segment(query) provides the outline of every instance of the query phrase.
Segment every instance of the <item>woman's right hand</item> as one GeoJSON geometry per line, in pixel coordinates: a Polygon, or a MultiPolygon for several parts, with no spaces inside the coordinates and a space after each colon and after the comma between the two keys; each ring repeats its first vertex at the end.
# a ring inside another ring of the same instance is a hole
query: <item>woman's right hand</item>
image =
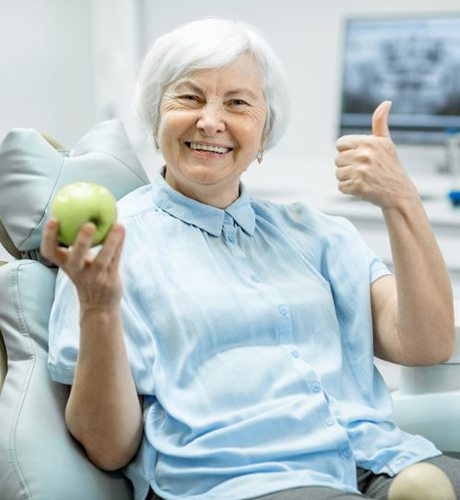
{"type": "Polygon", "coordinates": [[[110,308],[119,304],[122,296],[122,287],[119,272],[119,265],[124,239],[124,227],[120,224],[116,223],[106,238],[102,247],[97,254],[91,251],[92,236],[95,230],[94,224],[89,223],[84,225],[79,232],[73,245],[67,248],[59,245],[57,237],[59,223],[56,218],[50,218],[45,227],[41,244],[40,251],[43,257],[63,269],[76,286],[81,306],[89,308],[110,308]]]}
{"type": "Polygon", "coordinates": [[[124,466],[132,459],[139,447],[143,432],[142,402],[138,397],[124,342],[120,305],[122,290],[119,267],[125,232],[122,225],[115,223],[98,253],[91,250],[91,241],[95,228],[93,224],[87,224],[81,228],[73,245],[69,249],[58,245],[58,221],[52,217],[46,224],[40,249],[43,257],[62,268],[76,286],[80,302],[80,320],[79,353],[73,381],[65,412],[65,420],[70,433],[82,444],[90,460],[103,470],[114,470],[124,466]]]}

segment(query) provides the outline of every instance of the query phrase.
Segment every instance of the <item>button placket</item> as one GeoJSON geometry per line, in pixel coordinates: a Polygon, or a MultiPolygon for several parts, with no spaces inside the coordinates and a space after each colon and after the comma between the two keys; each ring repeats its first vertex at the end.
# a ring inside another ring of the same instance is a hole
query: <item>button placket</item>
{"type": "Polygon", "coordinates": [[[234,243],[236,242],[236,236],[237,228],[235,227],[233,219],[227,214],[225,214],[224,219],[223,228],[224,236],[227,242],[234,243]]]}
{"type": "Polygon", "coordinates": [[[236,242],[236,228],[230,226],[224,228],[224,235],[227,242],[232,243],[232,244],[236,242]]]}
{"type": "Polygon", "coordinates": [[[290,316],[288,307],[284,304],[278,304],[277,311],[279,320],[278,322],[279,342],[282,344],[287,344],[291,343],[292,327],[291,317],[290,316]]]}

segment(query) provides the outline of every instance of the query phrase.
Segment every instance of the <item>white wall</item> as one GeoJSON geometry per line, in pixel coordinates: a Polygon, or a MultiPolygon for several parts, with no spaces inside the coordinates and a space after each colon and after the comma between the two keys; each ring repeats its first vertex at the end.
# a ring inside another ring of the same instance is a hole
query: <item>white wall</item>
{"type": "Polygon", "coordinates": [[[31,127],[56,135],[63,143],[71,144],[93,123],[94,109],[91,51],[92,38],[90,18],[90,0],[2,0],[0,7],[0,138],[12,127],[31,127]]]}

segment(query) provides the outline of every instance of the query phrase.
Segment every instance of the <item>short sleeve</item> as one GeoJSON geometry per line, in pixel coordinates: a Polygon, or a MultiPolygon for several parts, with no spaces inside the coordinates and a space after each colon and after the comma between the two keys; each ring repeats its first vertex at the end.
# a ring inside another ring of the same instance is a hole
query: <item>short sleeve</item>
{"type": "Polygon", "coordinates": [[[391,275],[391,272],[383,261],[381,257],[376,255],[370,247],[363,241],[363,245],[367,248],[367,252],[369,264],[369,281],[371,284],[381,277],[387,275],[391,275]]]}
{"type": "MultiPolygon", "coordinates": [[[[55,297],[50,316],[49,329],[49,349],[48,366],[52,379],[63,384],[72,385],[78,356],[80,332],[79,323],[79,304],[77,295],[74,285],[63,271],[59,271],[56,283],[55,297]]],[[[124,338],[130,367],[135,381],[137,392],[144,395],[153,394],[153,377],[154,345],[151,332],[136,310],[135,300],[127,293],[122,302],[122,314],[124,338]]]]}
{"type": "Polygon", "coordinates": [[[381,258],[370,248],[354,225],[348,220],[342,217],[330,217],[331,224],[329,229],[328,248],[328,267],[332,274],[340,281],[344,281],[345,276],[349,284],[362,282],[367,274],[368,278],[367,283],[371,284],[379,278],[385,275],[390,275],[391,272],[381,258]]]}
{"type": "Polygon", "coordinates": [[[334,217],[330,220],[331,224],[328,239],[327,260],[327,270],[339,325],[342,337],[342,342],[345,354],[349,359],[356,382],[363,392],[372,399],[372,382],[374,374],[373,353],[373,331],[370,296],[370,286],[372,282],[390,272],[380,257],[376,256],[364,241],[356,228],[347,219],[334,217]]]}
{"type": "Polygon", "coordinates": [[[78,352],[79,340],[79,307],[77,294],[75,288],[70,280],[63,271],[59,270],[56,281],[54,301],[51,310],[49,322],[49,344],[48,365],[51,376],[54,381],[69,385],[72,385],[78,352]]]}

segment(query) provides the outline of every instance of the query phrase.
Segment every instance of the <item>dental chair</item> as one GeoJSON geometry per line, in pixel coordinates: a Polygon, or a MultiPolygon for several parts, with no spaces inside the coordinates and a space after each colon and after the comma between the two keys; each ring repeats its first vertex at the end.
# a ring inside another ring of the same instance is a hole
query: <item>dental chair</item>
{"type": "Polygon", "coordinates": [[[56,269],[42,260],[38,252],[43,226],[48,216],[49,205],[54,195],[63,185],[80,180],[99,183],[109,188],[117,198],[149,182],[120,121],[112,120],[100,124],[82,138],[72,151],[65,151],[60,145],[32,129],[14,129],[4,139],[0,147],[0,241],[11,256],[11,260],[0,267],[0,500],[132,500],[132,488],[121,472],[107,473],[100,470],[87,459],[83,450],[67,431],[64,419],[64,410],[69,387],[51,381],[47,367],[48,319],[53,298],[56,269]]]}

